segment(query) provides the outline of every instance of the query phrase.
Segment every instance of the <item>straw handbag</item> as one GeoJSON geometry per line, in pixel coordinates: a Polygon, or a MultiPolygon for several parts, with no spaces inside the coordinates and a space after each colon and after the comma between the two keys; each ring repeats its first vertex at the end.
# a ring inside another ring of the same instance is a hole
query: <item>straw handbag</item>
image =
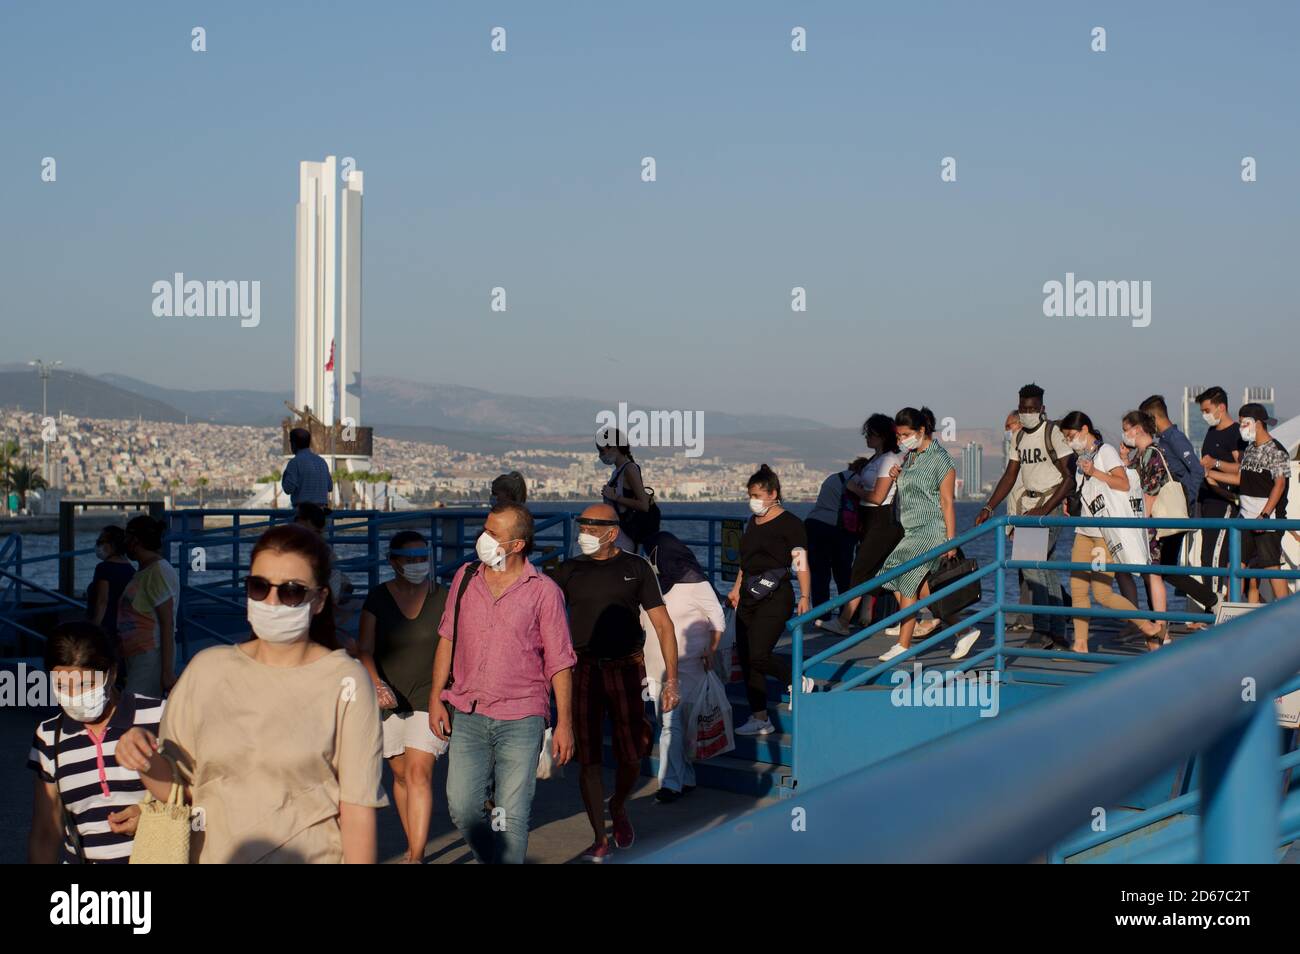
{"type": "Polygon", "coordinates": [[[183,788],[174,762],[169,759],[174,779],[166,803],[151,798],[142,804],[129,864],[188,864],[190,860],[190,809],[183,801],[183,788]]]}

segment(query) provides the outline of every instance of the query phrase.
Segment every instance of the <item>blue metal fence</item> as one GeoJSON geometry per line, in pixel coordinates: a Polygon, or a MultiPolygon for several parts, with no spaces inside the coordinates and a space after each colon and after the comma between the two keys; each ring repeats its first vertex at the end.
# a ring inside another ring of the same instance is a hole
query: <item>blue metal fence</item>
{"type": "Polygon", "coordinates": [[[1300,687],[1300,599],[1289,598],[1218,627],[1210,638],[1190,639],[1094,677],[1041,702],[949,734],[883,762],[853,772],[677,844],[647,859],[650,863],[953,862],[1021,862],[1043,857],[1049,846],[1093,819],[1096,808],[1113,804],[1159,770],[1192,753],[1203,754],[1201,789],[1175,807],[1162,806],[1160,818],[1199,804],[1198,837],[1143,860],[1262,863],[1276,860],[1278,847],[1300,837],[1300,791],[1283,798],[1279,773],[1297,764],[1295,754],[1283,759],[1272,698],[1284,690],[1300,687]]]}

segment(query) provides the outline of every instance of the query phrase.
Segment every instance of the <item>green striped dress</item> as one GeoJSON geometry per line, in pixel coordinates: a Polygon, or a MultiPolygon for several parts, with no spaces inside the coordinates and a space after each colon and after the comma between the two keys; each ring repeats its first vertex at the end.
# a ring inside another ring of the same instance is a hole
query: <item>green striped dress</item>
{"type": "MultiPolygon", "coordinates": [[[[955,469],[951,456],[937,439],[932,439],[925,451],[908,453],[897,482],[897,493],[904,536],[884,563],[881,572],[887,572],[942,544],[948,538],[940,498],[940,484],[949,472],[955,469]]],[[[940,557],[916,567],[886,584],[886,588],[903,595],[914,596],[929,573],[937,567],[940,557]]]]}

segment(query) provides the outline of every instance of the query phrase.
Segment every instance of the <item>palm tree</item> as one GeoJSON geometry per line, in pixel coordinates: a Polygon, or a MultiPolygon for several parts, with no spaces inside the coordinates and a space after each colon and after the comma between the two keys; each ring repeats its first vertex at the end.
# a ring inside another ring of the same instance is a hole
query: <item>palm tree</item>
{"type": "Polygon", "coordinates": [[[9,480],[12,489],[18,493],[20,498],[20,509],[26,509],[26,497],[28,492],[43,489],[48,485],[35,467],[24,464],[11,468],[9,480]]]}
{"type": "Polygon", "coordinates": [[[149,494],[153,487],[153,486],[147,477],[140,482],[140,490],[147,502],[149,499],[149,494]]]}
{"type": "Polygon", "coordinates": [[[199,508],[202,509],[204,505],[203,498],[204,489],[208,486],[210,480],[206,477],[200,477],[196,482],[198,490],[199,500],[199,508]]]}

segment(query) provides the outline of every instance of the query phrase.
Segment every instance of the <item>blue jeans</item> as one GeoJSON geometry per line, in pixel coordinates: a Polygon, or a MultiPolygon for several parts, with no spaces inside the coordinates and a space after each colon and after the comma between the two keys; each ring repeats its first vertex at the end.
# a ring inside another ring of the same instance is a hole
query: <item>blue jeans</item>
{"type": "Polygon", "coordinates": [[[476,713],[454,712],[448,759],[447,799],[450,817],[478,861],[485,864],[521,864],[525,862],[538,763],[545,726],[543,718],[537,715],[516,720],[497,720],[476,713]],[[490,816],[485,809],[490,783],[495,808],[490,816]]]}
{"type": "MultiPolygon", "coordinates": [[[[1022,573],[1029,588],[1033,605],[1038,606],[1061,606],[1059,575],[1057,571],[1025,568],[1022,573]]],[[[1058,615],[1034,615],[1033,620],[1034,629],[1038,632],[1064,638],[1065,628],[1065,617],[1058,615]]],[[[1062,529],[1059,525],[1047,528],[1049,532],[1047,555],[1047,561],[1051,560],[1062,529]]]]}
{"type": "Polygon", "coordinates": [[[694,680],[678,672],[681,683],[681,701],[672,711],[662,712],[661,696],[655,701],[656,715],[660,724],[658,781],[662,787],[679,793],[686,787],[694,787],[696,783],[694,763],[686,758],[686,735],[690,724],[691,708],[688,700],[693,700],[698,683],[705,676],[692,674],[694,680]]]}

